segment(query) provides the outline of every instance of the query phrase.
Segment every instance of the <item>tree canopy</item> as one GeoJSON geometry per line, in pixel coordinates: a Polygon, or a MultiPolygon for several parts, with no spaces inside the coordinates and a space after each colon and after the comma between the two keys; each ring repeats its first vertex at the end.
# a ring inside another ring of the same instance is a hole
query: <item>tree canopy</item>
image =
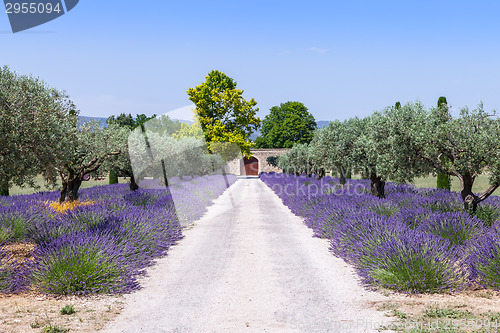
{"type": "Polygon", "coordinates": [[[361,119],[354,118],[343,122],[337,121],[330,123],[328,127],[317,131],[314,139],[307,148],[302,144],[295,145],[297,151],[291,151],[284,157],[279,158],[280,167],[286,172],[293,170],[305,173],[312,165],[316,170],[340,168],[346,165],[371,179],[373,194],[383,197],[385,182],[390,180],[398,182],[412,182],[414,178],[438,172],[457,177],[461,184],[461,194],[464,204],[464,209],[474,211],[479,203],[489,197],[500,185],[500,121],[494,112],[488,113],[484,111],[482,104],[472,111],[467,108],[461,110],[459,117],[453,118],[444,101],[438,108],[425,109],[421,103],[417,102],[395,107],[389,107],[368,117],[361,119]],[[483,193],[477,194],[471,191],[475,180],[482,173],[488,173],[490,185],[483,193]]]}
{"type": "Polygon", "coordinates": [[[2,139],[0,143],[0,189],[3,195],[8,195],[8,188],[15,184],[21,186],[28,185],[36,188],[34,178],[41,173],[49,183],[54,183],[57,176],[49,166],[53,160],[63,154],[66,146],[65,141],[67,131],[76,125],[78,111],[65,93],[54,89],[38,78],[25,75],[20,75],[12,71],[7,67],[2,67],[0,71],[0,135],[2,139]]]}
{"type": "MultiPolygon", "coordinates": [[[[62,184],[60,201],[73,201],[78,199],[78,191],[82,182],[86,175],[95,175],[102,166],[110,166],[107,163],[112,156],[121,154],[125,148],[123,139],[130,130],[116,125],[112,125],[105,129],[101,128],[96,122],[86,122],[70,128],[66,134],[64,142],[65,146],[63,152],[53,158],[48,167],[54,170],[61,178],[62,184]]],[[[109,168],[105,168],[100,172],[109,171],[109,168]]]]}
{"type": "Polygon", "coordinates": [[[341,183],[345,183],[345,179],[348,172],[353,167],[353,160],[351,157],[354,149],[354,145],[357,139],[362,133],[362,129],[360,118],[353,118],[343,122],[337,120],[330,122],[328,126],[317,130],[313,139],[310,145],[311,153],[312,158],[328,170],[337,170],[340,174],[340,179],[341,183]]]}
{"type": "MultiPolygon", "coordinates": [[[[442,96],[438,98],[437,107],[440,114],[440,118],[444,122],[446,122],[449,118],[447,101],[446,97],[442,96]]],[[[451,179],[449,174],[442,172],[438,172],[437,175],[437,188],[441,188],[449,190],[451,189],[451,179]]]]}
{"type": "Polygon", "coordinates": [[[303,103],[290,101],[277,106],[273,106],[270,110],[270,114],[267,115],[262,122],[261,137],[256,138],[256,148],[291,148],[294,144],[305,143],[309,143],[313,138],[317,125],[313,115],[309,113],[303,103]]]}
{"type": "Polygon", "coordinates": [[[420,134],[407,133],[414,136],[414,140],[417,142],[416,149],[418,156],[440,172],[458,177],[461,184],[461,194],[466,209],[476,210],[477,205],[491,195],[500,185],[500,121],[494,112],[488,114],[480,103],[476,109],[470,110],[466,107],[462,108],[458,118],[453,118],[449,112],[443,113],[443,108],[432,108],[428,114],[427,120],[420,134]],[[489,188],[479,195],[475,194],[472,190],[475,179],[487,171],[490,184],[489,188]],[[443,114],[450,120],[443,122],[442,119],[443,114]]]}
{"type": "Polygon", "coordinates": [[[254,144],[248,139],[252,133],[260,126],[260,120],[256,115],[258,108],[255,107],[257,103],[253,98],[248,101],[243,98],[243,90],[236,88],[237,84],[234,80],[225,74],[217,70],[213,70],[206,77],[206,81],[200,85],[193,88],[189,88],[187,92],[190,100],[194,103],[196,107],[195,111],[204,134],[207,143],[210,150],[212,142],[229,142],[237,144],[245,156],[250,156],[250,149],[254,144]]]}

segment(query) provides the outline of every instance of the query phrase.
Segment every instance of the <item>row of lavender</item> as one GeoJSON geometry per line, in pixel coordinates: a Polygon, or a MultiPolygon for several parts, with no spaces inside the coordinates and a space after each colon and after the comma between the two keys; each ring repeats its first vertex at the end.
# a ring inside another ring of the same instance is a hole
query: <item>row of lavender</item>
{"type": "Polygon", "coordinates": [[[32,290],[49,294],[70,294],[83,295],[99,293],[126,293],[139,288],[137,278],[157,258],[166,254],[169,247],[182,237],[182,225],[176,212],[182,215],[182,221],[194,221],[200,218],[208,205],[230,185],[236,181],[236,177],[215,175],[198,178],[175,185],[175,199],[166,189],[141,189],[132,193],[126,184],[100,186],[81,190],[80,205],[63,209],[50,203],[57,202],[58,193],[51,192],[2,198],[0,204],[0,292],[16,292],[32,290]],[[21,263],[13,261],[6,249],[15,244],[33,244],[37,244],[32,259],[21,263]]]}
{"type": "Polygon", "coordinates": [[[380,199],[370,194],[370,183],[366,180],[351,180],[343,187],[338,184],[338,180],[327,177],[320,180],[312,178],[270,173],[261,175],[261,179],[278,195],[294,214],[304,217],[307,225],[314,230],[316,236],[330,239],[331,251],[354,266],[365,283],[372,287],[383,287],[408,293],[455,291],[478,284],[486,288],[500,289],[500,197],[491,197],[479,207],[477,214],[472,216],[462,211],[462,201],[458,193],[437,189],[419,189],[411,185],[386,184],[386,199],[380,199]]]}

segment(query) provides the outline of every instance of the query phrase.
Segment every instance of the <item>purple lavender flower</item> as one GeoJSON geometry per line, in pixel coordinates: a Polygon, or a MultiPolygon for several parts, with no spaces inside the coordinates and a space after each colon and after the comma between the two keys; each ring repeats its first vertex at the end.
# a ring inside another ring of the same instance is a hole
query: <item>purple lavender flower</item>
{"type": "Polygon", "coordinates": [[[214,175],[180,180],[168,191],[164,187],[144,189],[131,193],[127,184],[104,185],[81,190],[81,200],[92,201],[91,205],[82,206],[60,213],[48,208],[46,202],[58,200],[58,192],[49,192],[0,198],[0,236],[9,241],[33,241],[38,244],[35,261],[13,266],[5,265],[6,253],[0,251],[1,266],[0,275],[0,292],[19,291],[31,285],[42,291],[51,294],[125,293],[138,288],[136,277],[144,272],[144,268],[152,264],[155,258],[166,255],[169,248],[182,238],[181,216],[185,223],[190,223],[201,217],[213,200],[238,178],[233,176],[214,175]],[[17,230],[23,231],[18,235],[17,230]]]}
{"type": "Polygon", "coordinates": [[[386,199],[380,199],[370,194],[370,185],[368,180],[349,180],[341,187],[335,179],[321,180],[300,176],[277,174],[261,174],[261,178],[282,200],[294,214],[304,217],[305,224],[314,230],[316,236],[329,238],[333,253],[354,265],[364,282],[372,286],[380,286],[406,292],[433,292],[458,290],[468,285],[466,267],[464,260],[473,247],[474,242],[485,233],[484,224],[477,218],[459,212],[462,208],[462,201],[458,194],[450,191],[429,189],[418,189],[414,185],[386,183],[386,199]]]}
{"type": "Polygon", "coordinates": [[[500,237],[500,228],[497,226],[488,231],[486,235],[478,239],[466,261],[470,274],[470,279],[478,283],[486,288],[492,288],[496,290],[500,290],[500,244],[498,240],[500,237]]]}

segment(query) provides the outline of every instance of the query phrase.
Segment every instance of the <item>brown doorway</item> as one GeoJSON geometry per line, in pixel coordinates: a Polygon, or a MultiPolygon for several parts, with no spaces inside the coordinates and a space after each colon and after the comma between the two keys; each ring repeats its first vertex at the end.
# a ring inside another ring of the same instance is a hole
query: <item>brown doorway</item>
{"type": "Polygon", "coordinates": [[[257,176],[259,171],[259,164],[258,160],[254,157],[252,157],[249,159],[245,157],[244,159],[245,175],[250,176],[257,176]]]}

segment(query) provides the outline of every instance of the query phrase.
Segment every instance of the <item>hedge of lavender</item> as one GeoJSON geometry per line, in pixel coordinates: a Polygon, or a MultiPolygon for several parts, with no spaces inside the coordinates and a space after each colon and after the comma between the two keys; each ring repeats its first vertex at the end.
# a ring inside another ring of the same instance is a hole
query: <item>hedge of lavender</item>
{"type": "Polygon", "coordinates": [[[137,279],[156,258],[166,255],[168,249],[182,237],[181,214],[183,221],[195,221],[203,215],[207,206],[231,184],[236,181],[236,177],[215,175],[201,177],[175,184],[175,206],[171,193],[163,189],[141,189],[131,193],[127,184],[104,185],[81,190],[80,200],[83,204],[67,210],[55,210],[47,204],[57,202],[60,193],[49,192],[0,198],[0,292],[10,293],[31,290],[48,294],[61,294],[84,295],[102,293],[127,293],[139,288],[137,279]],[[19,263],[14,261],[4,245],[15,243],[29,243],[36,243],[33,259],[19,263]]]}
{"type": "Polygon", "coordinates": [[[462,211],[462,201],[458,193],[440,189],[421,189],[411,185],[386,183],[386,198],[380,199],[370,194],[370,180],[350,180],[342,187],[337,180],[329,177],[318,180],[309,177],[272,173],[259,176],[282,200],[294,214],[304,217],[306,225],[313,229],[316,237],[329,238],[333,254],[352,264],[365,284],[372,288],[382,287],[409,293],[429,293],[457,291],[474,284],[487,288],[500,289],[500,197],[491,197],[481,204],[474,217],[462,211]]]}

